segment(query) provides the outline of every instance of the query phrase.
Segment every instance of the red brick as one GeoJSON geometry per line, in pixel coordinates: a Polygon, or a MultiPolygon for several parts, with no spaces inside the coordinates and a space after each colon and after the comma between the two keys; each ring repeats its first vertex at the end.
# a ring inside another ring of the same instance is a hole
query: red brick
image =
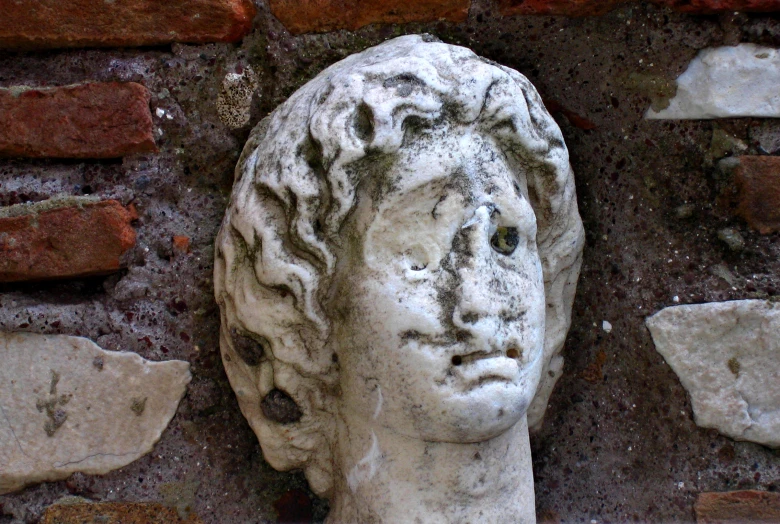
{"type": "Polygon", "coordinates": [[[727,523],[775,523],[780,522],[780,493],[774,493],[749,490],[751,491],[742,491],[718,493],[713,492],[700,494],[694,506],[698,523],[704,524],[727,523]]]}
{"type": "Polygon", "coordinates": [[[371,23],[394,23],[425,22],[443,19],[454,22],[461,22],[467,19],[470,0],[269,0],[271,11],[291,33],[297,34],[309,32],[324,32],[342,29],[355,30],[371,23]]]}
{"type": "MultiPolygon", "coordinates": [[[[555,15],[575,17],[603,15],[618,6],[626,3],[630,0],[499,0],[499,5],[502,15],[555,15]]],[[[650,0],[653,3],[669,7],[680,12],[704,14],[711,13],[736,11],[753,12],[765,12],[780,11],[780,0],[650,0]]]]}
{"type": "Polygon", "coordinates": [[[201,520],[193,512],[182,519],[175,509],[164,506],[158,503],[137,503],[104,502],[100,503],[81,503],[55,504],[47,508],[39,524],[83,524],[90,523],[113,524],[202,524],[201,520]]]}
{"type": "Polygon", "coordinates": [[[738,192],[736,214],[746,220],[749,226],[764,234],[780,230],[780,157],[762,156],[741,156],[734,172],[734,181],[738,192]]]}
{"type": "Polygon", "coordinates": [[[175,251],[180,253],[185,254],[189,252],[190,242],[190,238],[186,236],[174,235],[172,238],[172,244],[175,251]]]}
{"type": "Polygon", "coordinates": [[[51,88],[33,88],[17,87],[0,90],[0,156],[75,158],[114,158],[134,153],[153,152],[157,151],[152,132],[152,119],[149,107],[150,96],[148,90],[139,83],[90,83],[51,88]]]}
{"type": "Polygon", "coordinates": [[[238,41],[250,31],[256,11],[252,0],[35,0],[0,0],[0,47],[21,49],[96,46],[138,46],[167,44],[173,42],[197,43],[238,41]]]}
{"type": "Polygon", "coordinates": [[[130,225],[131,215],[120,203],[113,200],[99,201],[82,197],[66,197],[42,202],[32,205],[19,205],[0,209],[0,282],[11,282],[76,277],[111,273],[120,269],[120,256],[135,244],[135,232],[130,225]]]}
{"type": "Polygon", "coordinates": [[[505,16],[516,15],[555,15],[575,17],[586,16],[595,16],[605,14],[617,6],[629,0],[499,0],[500,13],[505,16]]]}
{"type": "Polygon", "coordinates": [[[711,13],[741,11],[744,12],[767,12],[780,11],[780,0],[654,0],[654,2],[668,6],[677,11],[688,13],[705,14],[711,13]]]}

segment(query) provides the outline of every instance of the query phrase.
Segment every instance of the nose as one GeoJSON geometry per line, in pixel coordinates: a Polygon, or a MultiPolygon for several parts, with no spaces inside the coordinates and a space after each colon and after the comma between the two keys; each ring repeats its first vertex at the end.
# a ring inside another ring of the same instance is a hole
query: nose
{"type": "Polygon", "coordinates": [[[502,321],[511,300],[507,300],[509,292],[502,280],[491,245],[491,237],[494,232],[493,215],[497,211],[491,203],[479,207],[471,218],[464,223],[460,232],[460,244],[456,257],[456,270],[457,280],[455,294],[456,299],[453,314],[453,324],[459,331],[467,333],[471,338],[470,343],[476,345],[475,349],[488,352],[500,346],[498,339],[502,321]]]}

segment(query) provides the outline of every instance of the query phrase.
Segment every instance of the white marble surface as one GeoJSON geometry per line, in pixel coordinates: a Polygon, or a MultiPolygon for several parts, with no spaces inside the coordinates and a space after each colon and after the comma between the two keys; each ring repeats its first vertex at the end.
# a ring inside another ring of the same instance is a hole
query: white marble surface
{"type": "Polygon", "coordinates": [[[742,300],[725,302],[669,307],[648,318],[647,323],[657,349],[671,366],[690,395],[697,425],[714,429],[734,439],[756,442],[771,447],[780,447],[780,304],[759,300],[742,300]]]}
{"type": "Polygon", "coordinates": [[[330,522],[453,522],[458,521],[533,522],[535,518],[528,424],[540,424],[549,394],[563,367],[560,352],[569,323],[584,238],[567,153],[560,131],[531,84],[517,72],[481,59],[468,50],[413,35],[392,40],[335,64],[300,89],[253,131],[237,168],[232,200],[217,241],[214,290],[222,312],[222,352],[227,374],[268,461],[278,469],[303,468],[314,491],[331,499],[330,522]]]}
{"type": "Polygon", "coordinates": [[[182,361],[150,362],[133,353],[105,351],[89,340],[81,337],[0,332],[0,475],[0,494],[17,490],[32,483],[64,479],[73,473],[103,474],[126,465],[149,452],[171,420],[190,380],[189,364],[182,361]]]}
{"type": "Polygon", "coordinates": [[[657,112],[649,108],[645,116],[649,119],[703,119],[745,117],[780,117],[780,53],[777,49],[748,43],[744,43],[732,46],[704,49],[693,59],[686,70],[677,80],[677,92],[667,108],[657,112]]]}

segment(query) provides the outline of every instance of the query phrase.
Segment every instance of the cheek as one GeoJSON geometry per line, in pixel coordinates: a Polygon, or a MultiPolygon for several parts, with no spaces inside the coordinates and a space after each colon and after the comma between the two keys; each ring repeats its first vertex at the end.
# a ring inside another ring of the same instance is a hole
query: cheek
{"type": "Polygon", "coordinates": [[[409,331],[432,335],[438,331],[440,324],[440,314],[441,308],[438,302],[438,295],[433,285],[427,279],[410,280],[400,275],[397,276],[389,272],[382,273],[372,272],[372,274],[363,276],[361,282],[355,279],[354,294],[351,307],[364,318],[364,322],[369,322],[375,334],[383,335],[385,343],[391,340],[397,344],[409,331]]]}

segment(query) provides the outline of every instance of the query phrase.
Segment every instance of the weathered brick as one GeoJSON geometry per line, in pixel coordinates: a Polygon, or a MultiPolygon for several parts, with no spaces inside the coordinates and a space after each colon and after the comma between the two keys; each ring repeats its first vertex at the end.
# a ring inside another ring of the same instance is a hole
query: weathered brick
{"type": "Polygon", "coordinates": [[[0,156],[75,158],[114,158],[134,153],[153,152],[157,151],[152,132],[152,119],[149,107],[150,96],[148,90],[139,83],[89,83],[53,88],[38,88],[16,87],[0,89],[0,156]]]}
{"type": "MultiPolygon", "coordinates": [[[[499,0],[500,11],[504,16],[515,15],[556,15],[573,17],[602,15],[630,0],[499,0]]],[[[700,14],[735,11],[752,12],[763,12],[780,11],[780,0],[651,0],[652,3],[668,7],[681,12],[700,14]]]]}
{"type": "Polygon", "coordinates": [[[177,513],[176,509],[170,508],[157,503],[136,503],[103,502],[99,503],[81,503],[55,504],[47,508],[39,524],[84,524],[88,523],[113,524],[202,524],[201,520],[195,513],[190,513],[183,518],[177,513]]]}
{"type": "Polygon", "coordinates": [[[608,12],[618,5],[625,3],[628,0],[500,0],[499,6],[502,15],[506,16],[515,15],[556,15],[573,17],[602,15],[608,12]]]}
{"type": "Polygon", "coordinates": [[[653,0],[657,3],[668,6],[677,11],[688,13],[701,14],[738,11],[747,12],[767,12],[780,11],[780,0],[653,0]]]}
{"type": "Polygon", "coordinates": [[[470,0],[294,0],[269,0],[271,11],[291,33],[324,32],[342,29],[355,30],[371,23],[400,23],[433,21],[441,19],[460,23],[467,18],[470,0]]]}
{"type": "Polygon", "coordinates": [[[704,524],[725,523],[775,523],[780,522],[780,493],[766,492],[750,490],[746,491],[726,492],[721,493],[711,492],[699,494],[698,498],[694,506],[698,523],[704,524]]]}
{"type": "Polygon", "coordinates": [[[738,193],[736,213],[747,221],[749,226],[764,234],[780,230],[780,157],[764,156],[741,156],[739,160],[739,164],[734,170],[734,182],[738,193]]]}
{"type": "Polygon", "coordinates": [[[188,254],[190,247],[190,239],[188,236],[178,235],[174,235],[172,238],[172,244],[174,251],[183,254],[188,254]]]}
{"type": "Polygon", "coordinates": [[[105,1],[85,0],[36,0],[32,2],[16,0],[0,0],[0,47],[21,49],[96,46],[138,46],[167,44],[173,42],[197,43],[238,41],[250,31],[256,10],[251,0],[118,0],[105,1]]]}
{"type": "Polygon", "coordinates": [[[10,282],[86,276],[110,273],[120,269],[120,256],[135,244],[135,232],[130,225],[131,215],[121,204],[113,200],[101,201],[87,197],[64,197],[29,205],[23,204],[0,209],[0,282],[10,282]]]}

